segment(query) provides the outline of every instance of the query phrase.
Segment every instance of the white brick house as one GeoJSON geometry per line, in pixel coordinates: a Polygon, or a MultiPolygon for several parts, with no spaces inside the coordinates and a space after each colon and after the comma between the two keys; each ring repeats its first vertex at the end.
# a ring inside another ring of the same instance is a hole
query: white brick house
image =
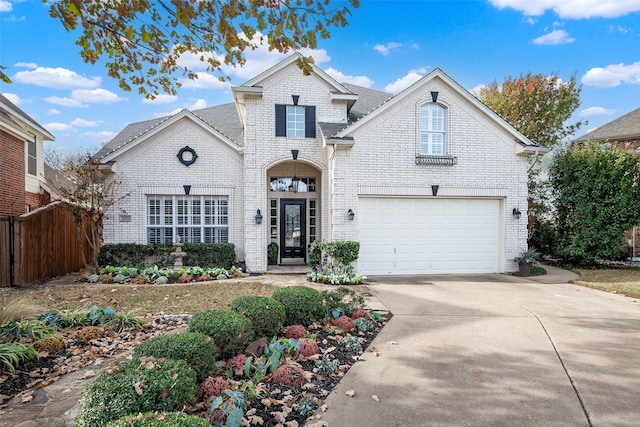
{"type": "Polygon", "coordinates": [[[527,156],[545,150],[515,130],[438,68],[396,96],[370,89],[339,83],[317,67],[310,76],[303,76],[293,56],[233,90],[234,102],[195,111],[184,111],[167,118],[131,124],[96,154],[120,182],[119,193],[127,194],[105,221],[104,242],[171,243],[179,233],[185,241],[234,242],[239,261],[245,261],[248,272],[264,272],[267,268],[267,245],[274,240],[280,247],[279,262],[305,261],[307,246],[314,240],[356,240],[362,244],[357,269],[364,274],[428,274],[501,272],[517,270],[512,258],[527,245],[527,156]]]}

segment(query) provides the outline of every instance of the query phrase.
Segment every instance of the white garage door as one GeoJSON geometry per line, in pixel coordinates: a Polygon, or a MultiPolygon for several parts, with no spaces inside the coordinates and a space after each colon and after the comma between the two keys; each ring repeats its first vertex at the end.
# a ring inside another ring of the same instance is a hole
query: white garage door
{"type": "Polygon", "coordinates": [[[480,199],[443,199],[360,198],[359,203],[359,234],[361,246],[358,267],[359,271],[366,275],[414,274],[481,273],[499,272],[500,246],[500,201],[480,199]]]}

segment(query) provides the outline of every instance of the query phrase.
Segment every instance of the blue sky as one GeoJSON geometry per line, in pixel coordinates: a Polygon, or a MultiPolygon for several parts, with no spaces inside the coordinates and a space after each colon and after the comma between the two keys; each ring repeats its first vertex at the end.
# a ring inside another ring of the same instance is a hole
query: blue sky
{"type": "MultiPolygon", "coordinates": [[[[560,78],[568,79],[575,73],[582,86],[582,104],[572,121],[588,120],[589,124],[577,136],[640,107],[640,0],[505,0],[393,1],[361,0],[361,6],[354,10],[348,27],[334,30],[330,39],[321,41],[313,54],[318,65],[339,81],[396,93],[437,67],[469,90],[522,73],[556,73],[560,78]]],[[[230,84],[222,84],[213,76],[202,73],[197,81],[185,83],[176,97],[160,96],[152,103],[134,92],[123,92],[102,66],[83,63],[74,42],[77,34],[67,33],[57,21],[49,17],[47,5],[40,0],[0,0],[0,64],[10,68],[4,70],[13,80],[12,84],[1,84],[0,91],[56,136],[56,141],[46,143],[50,150],[72,152],[83,150],[94,151],[120,131],[126,124],[174,113],[184,108],[196,109],[232,101],[230,85],[239,85],[286,57],[263,49],[249,53],[246,68],[226,70],[232,79],[230,84]]]]}

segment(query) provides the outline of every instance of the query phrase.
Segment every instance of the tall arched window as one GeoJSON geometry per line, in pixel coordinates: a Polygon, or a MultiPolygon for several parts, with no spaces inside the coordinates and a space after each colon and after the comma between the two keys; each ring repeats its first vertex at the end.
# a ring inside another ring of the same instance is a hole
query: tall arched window
{"type": "Polygon", "coordinates": [[[419,155],[427,155],[442,156],[446,155],[446,109],[440,105],[435,103],[427,103],[422,106],[420,112],[420,130],[419,155]]]}

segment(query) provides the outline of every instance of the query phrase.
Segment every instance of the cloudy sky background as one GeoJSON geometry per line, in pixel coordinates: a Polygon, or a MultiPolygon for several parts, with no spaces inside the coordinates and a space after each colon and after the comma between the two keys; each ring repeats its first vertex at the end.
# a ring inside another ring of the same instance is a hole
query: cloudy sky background
{"type": "MultiPolygon", "coordinates": [[[[572,120],[588,120],[589,124],[579,135],[640,107],[640,0],[502,0],[396,1],[362,0],[346,28],[334,30],[329,40],[321,40],[313,55],[317,64],[337,80],[394,93],[401,91],[435,68],[440,68],[468,90],[528,72],[547,74],[554,73],[566,80],[575,74],[583,86],[581,107],[572,120]]],[[[162,95],[150,102],[136,93],[120,91],[116,81],[108,77],[104,66],[84,64],[74,43],[77,34],[66,32],[59,22],[49,17],[47,5],[40,0],[0,0],[0,63],[14,83],[0,85],[0,91],[56,136],[56,141],[46,143],[50,150],[73,152],[84,150],[94,151],[114,136],[128,123],[172,114],[184,108],[197,109],[232,101],[230,86],[241,84],[287,56],[261,49],[248,53],[246,67],[224,69],[231,78],[231,83],[222,83],[191,58],[184,58],[199,68],[199,79],[185,82],[177,97],[162,95]]]]}

